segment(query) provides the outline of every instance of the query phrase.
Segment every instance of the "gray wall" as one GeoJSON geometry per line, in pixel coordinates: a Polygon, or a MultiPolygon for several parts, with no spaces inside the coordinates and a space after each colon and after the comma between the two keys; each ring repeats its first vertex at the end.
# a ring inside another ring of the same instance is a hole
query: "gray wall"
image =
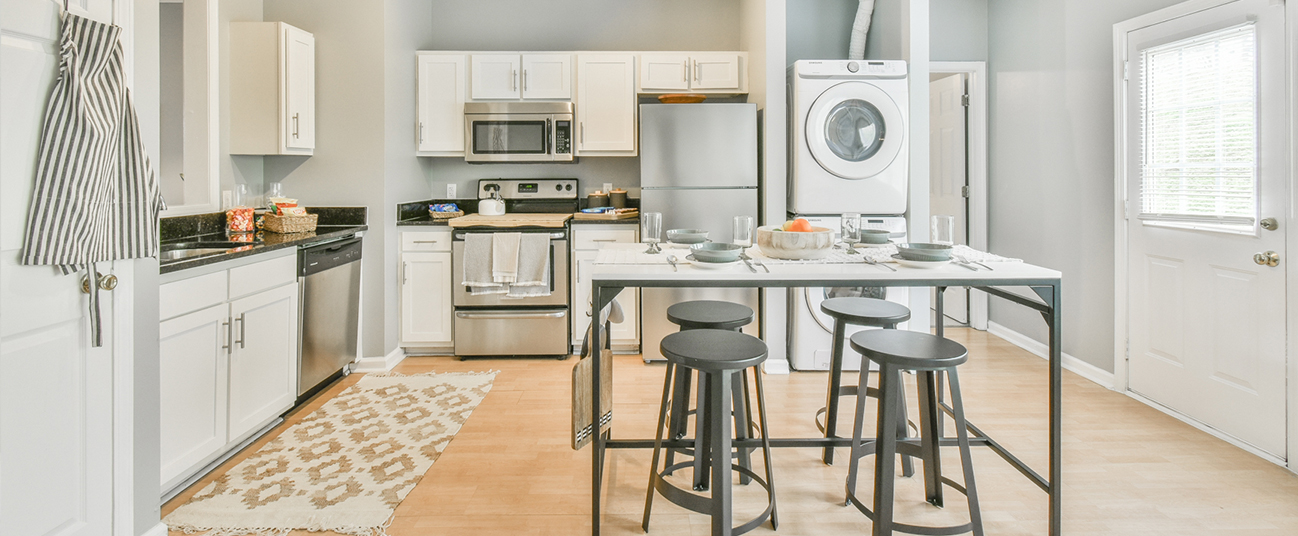
{"type": "Polygon", "coordinates": [[[184,5],[180,3],[160,3],[159,8],[159,74],[160,122],[160,141],[156,169],[163,196],[169,205],[184,205],[184,185],[180,177],[184,156],[183,85],[183,42],[184,30],[183,25],[184,5]]]}
{"type": "Polygon", "coordinates": [[[786,5],[786,62],[790,64],[801,59],[847,59],[851,31],[859,0],[789,0],[786,5]]]}
{"type": "Polygon", "coordinates": [[[988,27],[989,0],[930,0],[930,56],[933,61],[986,61],[988,57],[988,27]]]}
{"type": "Polygon", "coordinates": [[[384,280],[389,272],[384,263],[385,226],[381,224],[384,216],[385,72],[384,54],[385,16],[381,5],[343,0],[265,0],[263,13],[265,21],[282,21],[312,33],[315,39],[315,94],[316,148],[312,157],[280,156],[264,157],[265,183],[280,181],[287,195],[298,198],[301,204],[319,206],[365,206],[369,208],[371,228],[365,239],[362,274],[362,351],[364,356],[384,356],[384,280]]]}
{"type": "MultiPolygon", "coordinates": [[[[222,191],[233,190],[239,185],[246,185],[251,196],[260,195],[263,187],[263,156],[232,156],[229,152],[230,111],[229,26],[230,22],[262,22],[263,4],[262,0],[219,0],[218,29],[220,48],[220,66],[219,70],[220,84],[220,134],[220,178],[222,191]]],[[[214,200],[219,203],[220,199],[214,200]]]]}
{"type": "MultiPolygon", "coordinates": [[[[992,0],[989,11],[990,129],[989,240],[991,251],[1062,271],[1064,280],[1063,341],[1064,351],[1102,369],[1112,372],[1114,355],[1113,206],[1114,194],[1112,24],[1177,3],[1181,0],[992,0]]],[[[1040,317],[1023,308],[992,301],[991,320],[1044,342],[1047,333],[1040,317]]]]}

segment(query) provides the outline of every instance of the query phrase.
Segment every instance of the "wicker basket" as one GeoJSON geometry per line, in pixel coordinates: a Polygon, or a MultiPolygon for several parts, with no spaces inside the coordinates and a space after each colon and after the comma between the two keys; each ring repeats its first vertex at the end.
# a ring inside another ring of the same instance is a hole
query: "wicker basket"
{"type": "Polygon", "coordinates": [[[310,214],[303,216],[282,215],[270,214],[265,214],[264,225],[264,229],[271,232],[284,234],[313,231],[317,228],[318,214],[310,214]]]}
{"type": "Polygon", "coordinates": [[[446,212],[438,212],[429,210],[429,213],[432,220],[437,221],[444,221],[460,217],[465,215],[464,211],[446,212]]]}

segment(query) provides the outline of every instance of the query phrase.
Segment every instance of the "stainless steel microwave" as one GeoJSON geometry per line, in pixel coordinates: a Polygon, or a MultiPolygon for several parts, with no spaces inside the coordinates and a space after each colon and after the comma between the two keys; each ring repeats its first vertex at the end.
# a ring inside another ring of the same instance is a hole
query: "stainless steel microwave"
{"type": "Polygon", "coordinates": [[[465,104],[466,161],[480,163],[491,162],[573,162],[573,104],[569,102],[473,102],[465,104]]]}

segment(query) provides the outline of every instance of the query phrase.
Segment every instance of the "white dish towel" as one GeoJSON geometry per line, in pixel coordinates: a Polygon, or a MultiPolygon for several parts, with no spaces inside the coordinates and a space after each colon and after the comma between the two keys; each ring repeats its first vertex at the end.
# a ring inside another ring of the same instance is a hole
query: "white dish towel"
{"type": "Polygon", "coordinates": [[[507,285],[516,282],[518,278],[519,250],[522,233],[492,233],[492,251],[491,255],[492,277],[493,282],[507,285]]]}
{"type": "Polygon", "coordinates": [[[516,280],[511,284],[505,298],[519,298],[550,295],[549,273],[550,245],[548,233],[527,233],[522,235],[518,243],[516,259],[516,280]]]}
{"type": "Polygon", "coordinates": [[[464,257],[463,261],[464,265],[462,285],[469,287],[470,295],[502,294],[508,292],[506,286],[493,281],[493,248],[494,242],[491,234],[479,233],[468,233],[465,237],[464,257]]]}

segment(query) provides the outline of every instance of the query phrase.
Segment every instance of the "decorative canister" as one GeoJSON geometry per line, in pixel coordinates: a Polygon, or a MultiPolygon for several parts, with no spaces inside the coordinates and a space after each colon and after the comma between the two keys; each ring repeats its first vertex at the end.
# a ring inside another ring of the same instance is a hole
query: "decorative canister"
{"type": "Polygon", "coordinates": [[[227,233],[246,233],[256,231],[253,217],[254,209],[250,207],[235,207],[226,210],[226,221],[227,233]]]}
{"type": "Polygon", "coordinates": [[[587,208],[605,207],[609,206],[609,195],[606,193],[601,191],[597,191],[588,195],[588,199],[587,208]]]}
{"type": "Polygon", "coordinates": [[[627,194],[626,190],[619,188],[615,188],[609,192],[609,200],[612,207],[617,208],[626,208],[627,194]]]}

